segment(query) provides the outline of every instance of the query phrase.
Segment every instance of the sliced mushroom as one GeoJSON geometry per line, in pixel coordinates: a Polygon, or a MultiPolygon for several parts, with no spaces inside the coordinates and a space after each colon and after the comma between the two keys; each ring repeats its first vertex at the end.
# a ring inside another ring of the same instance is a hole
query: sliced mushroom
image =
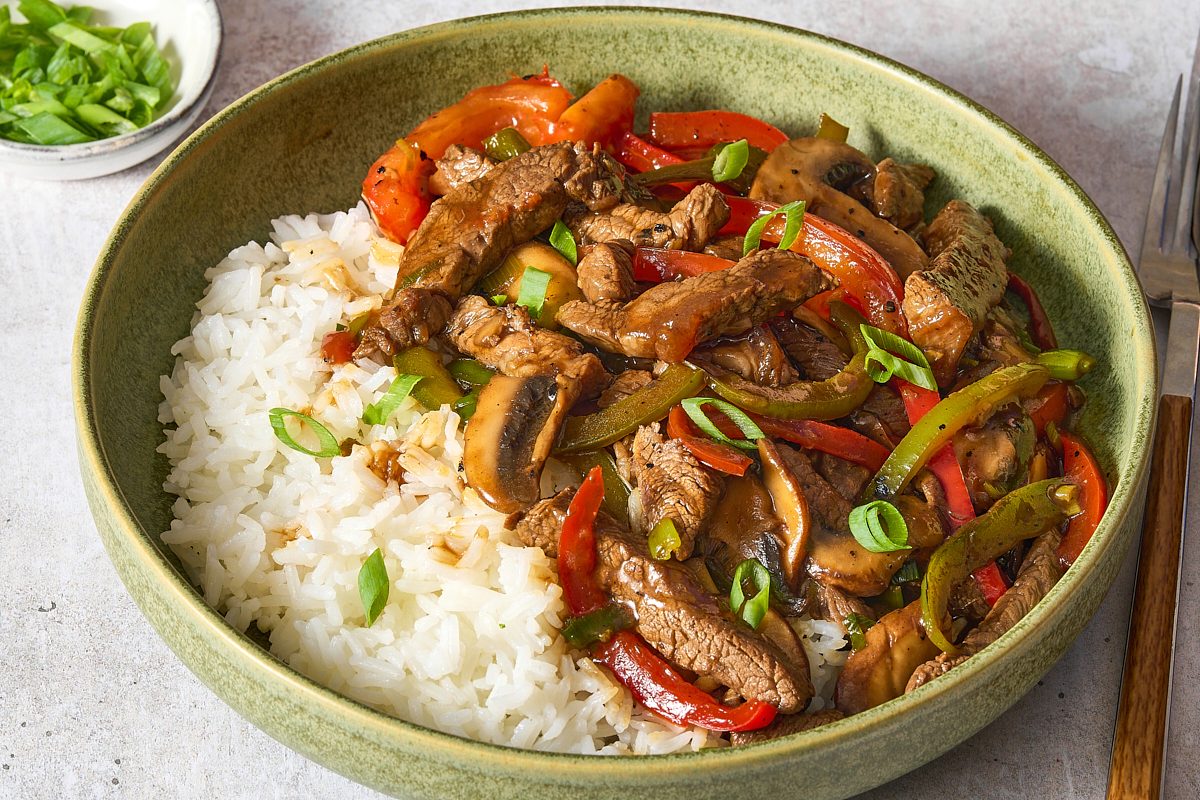
{"type": "Polygon", "coordinates": [[[778,449],[769,438],[758,439],[758,450],[762,463],[764,483],[769,494],[776,514],[782,523],[779,529],[783,546],[783,570],[789,584],[793,589],[798,586],[807,552],[812,523],[807,501],[799,482],[780,455],[778,449]]]}
{"type": "Polygon", "coordinates": [[[782,204],[799,199],[805,200],[808,210],[844,228],[865,241],[882,255],[903,278],[927,265],[928,257],[907,233],[873,214],[863,202],[871,203],[872,182],[875,176],[875,164],[862,153],[849,145],[829,139],[799,138],[782,144],[772,152],[759,170],[748,196],[782,204]]]}
{"type": "Polygon", "coordinates": [[[876,553],[865,549],[849,532],[833,532],[817,526],[809,540],[807,570],[812,577],[821,583],[838,589],[849,594],[864,597],[874,596],[887,589],[892,575],[898,570],[908,556],[908,550],[885,553],[876,553]]]}
{"type": "Polygon", "coordinates": [[[928,638],[921,622],[920,600],[917,600],[884,616],[866,632],[866,645],[849,656],[838,680],[835,697],[837,708],[845,714],[859,713],[903,694],[910,677],[919,666],[937,655],[940,651],[928,638]]]}
{"type": "Polygon", "coordinates": [[[468,485],[475,489],[490,506],[504,513],[512,513],[528,507],[540,498],[539,486],[542,467],[550,453],[568,409],[554,377],[545,375],[514,377],[498,374],[489,381],[480,393],[476,410],[466,429],[463,461],[468,485]]]}

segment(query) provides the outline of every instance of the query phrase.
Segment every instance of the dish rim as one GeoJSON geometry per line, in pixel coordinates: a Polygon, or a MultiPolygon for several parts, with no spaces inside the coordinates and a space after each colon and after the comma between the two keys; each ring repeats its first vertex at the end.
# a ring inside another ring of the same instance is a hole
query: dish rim
{"type": "MultiPolygon", "coordinates": [[[[156,533],[143,534],[112,475],[99,439],[91,398],[90,344],[91,316],[111,278],[112,260],[127,236],[131,219],[144,210],[169,172],[211,134],[252,106],[258,98],[350,58],[363,57],[417,39],[453,36],[474,26],[578,15],[617,14],[636,19],[662,17],[709,25],[734,24],[764,35],[798,39],[855,60],[975,117],[994,136],[1018,146],[1021,153],[1048,171],[1066,194],[1072,197],[1102,237],[1095,247],[1116,263],[1124,294],[1133,298],[1133,335],[1142,334],[1136,368],[1157,363],[1154,337],[1148,309],[1126,252],[1111,226],[1083,189],[1029,138],[982,105],[933,78],[888,57],[829,36],[783,24],[722,13],[672,8],[595,6],[519,10],[460,18],[399,32],[358,44],[299,66],[254,89],[213,116],[166,157],[129,202],[99,254],[81,302],[73,350],[73,396],[82,470],[90,469],[115,527],[162,587],[170,590],[174,613],[184,616],[261,679],[297,693],[302,706],[319,710],[346,729],[368,730],[411,748],[422,748],[436,761],[470,765],[471,770],[499,769],[506,773],[551,768],[571,782],[609,778],[616,762],[627,778],[680,777],[697,767],[750,768],[777,761],[791,751],[826,748],[865,735],[896,713],[903,716],[977,678],[1010,652],[1021,654],[1033,646],[1034,631],[1050,623],[1052,615],[1093,576],[1105,552],[1116,544],[1119,522],[1140,511],[1135,505],[1148,472],[1148,452],[1136,461],[1128,478],[1118,482],[1096,535],[1077,561],[1069,579],[1060,580],[1044,600],[986,651],[955,668],[950,678],[933,682],[882,705],[813,730],[753,745],[659,755],[600,757],[522,749],[461,738],[393,717],[308,679],[229,624],[163,556],[153,542],[156,533]]],[[[1155,419],[1158,378],[1156,368],[1136,384],[1143,388],[1136,400],[1133,440],[1149,442],[1155,419]]]]}
{"type": "MultiPolygon", "coordinates": [[[[153,138],[182,122],[210,97],[214,87],[224,43],[224,21],[219,5],[213,0],[199,0],[199,4],[206,9],[215,34],[215,45],[207,51],[203,83],[190,102],[179,102],[165,114],[139,129],[115,136],[75,144],[47,145],[19,142],[0,138],[0,153],[11,159],[29,165],[72,163],[104,158],[153,138]]],[[[150,187],[148,181],[139,188],[139,192],[150,187]]],[[[107,252],[107,239],[101,254],[107,252]]],[[[122,214],[130,210],[128,205],[122,214]]]]}

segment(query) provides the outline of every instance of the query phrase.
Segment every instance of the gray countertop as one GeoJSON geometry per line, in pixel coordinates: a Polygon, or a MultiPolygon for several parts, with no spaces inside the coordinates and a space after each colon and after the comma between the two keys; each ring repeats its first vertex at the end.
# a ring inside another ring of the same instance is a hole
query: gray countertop
{"type": "MultiPolygon", "coordinates": [[[[79,484],[71,412],[69,363],[75,314],[92,262],[113,222],[158,159],[114,176],[77,183],[36,183],[0,175],[0,419],[8,435],[0,460],[0,797],[336,798],[378,796],[286,749],[236,715],[193,677],[155,635],[122,587],[99,542],[79,484]]],[[[1039,144],[1081,183],[1131,250],[1138,246],[1165,109],[1177,74],[1187,68],[1200,17],[1200,0],[1095,3],[1077,0],[1007,3],[936,2],[804,4],[775,0],[689,0],[688,7],[739,13],[815,30],[877,51],[930,74],[988,106],[1039,144]]],[[[943,757],[864,798],[1101,798],[1104,790],[1134,570],[1132,552],[1110,594],[1070,652],[1029,695],[987,729],[943,757]]],[[[216,89],[206,116],[279,73],[330,52],[399,30],[464,15],[546,4],[521,2],[396,2],[226,0],[226,46],[216,89]]],[[[1167,783],[1171,800],[1200,797],[1200,549],[1194,546],[1184,574],[1167,783]]]]}

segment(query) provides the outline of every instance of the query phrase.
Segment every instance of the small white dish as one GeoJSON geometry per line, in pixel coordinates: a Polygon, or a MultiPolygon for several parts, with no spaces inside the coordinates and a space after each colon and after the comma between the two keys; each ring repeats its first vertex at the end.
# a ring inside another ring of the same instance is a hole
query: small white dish
{"type": "MultiPolygon", "coordinates": [[[[115,137],[79,144],[55,146],[33,145],[0,139],[0,171],[21,177],[51,180],[79,180],[111,174],[145,161],[165,149],[184,133],[200,114],[211,94],[221,50],[223,29],[221,16],[215,0],[80,0],[76,3],[58,1],[65,5],[85,4],[95,9],[95,19],[104,24],[123,26],[146,20],[154,26],[155,39],[170,65],[176,91],[163,114],[144,128],[115,137]]],[[[16,2],[6,3],[16,10],[16,2]]]]}

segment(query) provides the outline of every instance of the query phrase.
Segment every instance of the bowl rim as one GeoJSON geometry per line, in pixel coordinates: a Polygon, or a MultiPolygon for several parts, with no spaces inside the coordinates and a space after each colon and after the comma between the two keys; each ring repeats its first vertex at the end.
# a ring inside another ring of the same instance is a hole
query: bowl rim
{"type": "Polygon", "coordinates": [[[102,158],[153,138],[182,122],[201,104],[206,103],[214,86],[223,49],[224,23],[220,7],[215,0],[199,0],[199,5],[205,9],[215,34],[213,46],[206,53],[203,82],[190,102],[177,104],[165,114],[139,129],[115,136],[75,144],[57,145],[46,145],[26,143],[0,138],[0,152],[9,158],[31,164],[54,162],[78,162],[95,158],[102,158]]]}
{"type": "MultiPolygon", "coordinates": [[[[1148,309],[1126,251],[1107,220],[1080,186],[1032,141],[987,108],[933,78],[892,59],[835,38],[775,22],[689,9],[624,6],[590,6],[529,9],[466,17],[402,31],[346,48],[291,70],[254,89],[213,116],[166,157],[129,202],[98,256],[81,302],[73,350],[72,387],[81,469],[92,474],[114,526],[154,580],[173,597],[172,611],[260,679],[299,695],[297,703],[320,712],[346,729],[353,728],[428,754],[433,760],[510,774],[551,769],[565,781],[612,778],[612,763],[618,763],[624,779],[695,780],[697,767],[755,768],[800,750],[821,749],[865,735],[894,714],[904,714],[978,680],[1009,653],[1024,653],[1035,645],[1035,631],[1048,624],[1054,612],[1094,576],[1106,551],[1118,545],[1119,520],[1141,512],[1138,503],[1148,470],[1149,452],[1145,451],[1111,493],[1109,511],[1072,569],[1035,608],[999,639],[1000,647],[991,647],[956,668],[948,679],[934,681],[879,706],[816,729],[752,745],[659,755],[598,757],[522,749],[465,739],[392,717],[307,678],[228,623],[160,553],[152,541],[159,533],[143,534],[113,475],[101,444],[91,397],[91,316],[112,276],[112,260],[127,236],[132,220],[143,210],[173,167],[199,146],[205,138],[254,104],[257,98],[350,58],[363,57],[417,39],[454,36],[475,26],[600,14],[624,15],[634,21],[657,18],[704,25],[735,25],[755,34],[796,39],[856,61],[970,115],[992,134],[1045,170],[1098,231],[1097,249],[1113,260],[1123,295],[1132,300],[1132,336],[1141,355],[1134,368],[1157,364],[1155,342],[1148,309]]],[[[1133,440],[1149,443],[1156,415],[1158,374],[1154,366],[1135,385],[1141,386],[1134,412],[1133,440]]]]}

